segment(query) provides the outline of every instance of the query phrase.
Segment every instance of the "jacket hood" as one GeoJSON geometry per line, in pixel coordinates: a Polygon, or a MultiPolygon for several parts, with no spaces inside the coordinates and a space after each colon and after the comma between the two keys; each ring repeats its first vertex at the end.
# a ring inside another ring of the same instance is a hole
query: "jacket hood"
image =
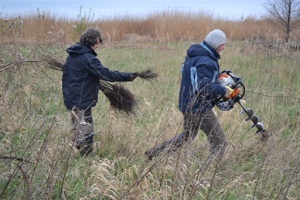
{"type": "Polygon", "coordinates": [[[66,51],[69,55],[73,57],[87,53],[91,53],[96,56],[97,56],[96,52],[94,50],[87,46],[81,43],[76,43],[76,44],[66,49],[66,51]]]}
{"type": "Polygon", "coordinates": [[[187,49],[187,54],[190,58],[205,54],[207,53],[205,53],[206,51],[199,45],[201,44],[193,44],[193,46],[192,44],[188,50],[187,49]]]}
{"type": "Polygon", "coordinates": [[[204,41],[202,43],[198,44],[194,44],[187,50],[187,54],[190,58],[199,56],[200,55],[206,55],[211,57],[215,59],[220,59],[220,55],[213,49],[204,41]]]}

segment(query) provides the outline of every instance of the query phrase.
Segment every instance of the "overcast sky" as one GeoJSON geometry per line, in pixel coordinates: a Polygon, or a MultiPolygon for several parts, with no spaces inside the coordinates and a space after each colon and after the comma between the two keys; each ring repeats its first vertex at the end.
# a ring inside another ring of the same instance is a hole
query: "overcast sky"
{"type": "Polygon", "coordinates": [[[140,16],[144,16],[151,13],[163,10],[177,10],[191,12],[195,12],[199,11],[214,15],[216,17],[223,17],[229,19],[241,19],[242,15],[243,17],[252,16],[259,17],[263,15],[265,10],[262,4],[267,0],[104,0],[28,0],[0,0],[0,17],[8,17],[14,15],[32,14],[37,12],[37,7],[41,12],[45,12],[53,16],[63,17],[75,19],[80,12],[80,7],[82,13],[92,14],[96,20],[101,17],[113,17],[125,15],[140,16]]]}

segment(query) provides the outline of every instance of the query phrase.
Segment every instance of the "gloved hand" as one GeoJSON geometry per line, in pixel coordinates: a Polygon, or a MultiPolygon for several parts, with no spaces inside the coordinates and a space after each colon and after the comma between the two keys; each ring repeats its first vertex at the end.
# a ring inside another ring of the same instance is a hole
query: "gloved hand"
{"type": "Polygon", "coordinates": [[[226,94],[223,96],[228,99],[233,97],[230,96],[234,93],[234,90],[228,86],[225,86],[226,90],[226,94]]]}
{"type": "Polygon", "coordinates": [[[138,75],[138,73],[134,73],[130,74],[130,81],[133,81],[138,75]]]}

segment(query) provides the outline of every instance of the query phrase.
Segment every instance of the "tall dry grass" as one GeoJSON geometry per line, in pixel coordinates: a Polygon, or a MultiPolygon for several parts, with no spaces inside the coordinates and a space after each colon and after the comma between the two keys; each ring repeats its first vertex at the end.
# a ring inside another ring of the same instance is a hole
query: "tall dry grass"
{"type": "MultiPolygon", "coordinates": [[[[18,16],[4,19],[0,17],[2,38],[2,42],[7,41],[6,35],[14,35],[16,41],[28,44],[44,43],[53,44],[57,39],[61,43],[71,43],[78,40],[78,36],[89,26],[97,28],[101,30],[106,42],[120,41],[126,39],[132,39],[132,35],[141,40],[152,41],[187,41],[200,40],[211,30],[215,28],[220,28],[225,32],[230,40],[240,40],[252,38],[281,38],[285,34],[279,30],[274,28],[264,19],[257,19],[253,17],[249,17],[238,21],[233,21],[222,19],[217,19],[212,16],[205,13],[194,13],[175,11],[165,11],[158,13],[154,13],[145,18],[139,18],[128,15],[120,18],[101,19],[95,20],[92,16],[85,14],[79,14],[77,20],[67,20],[67,18],[51,16],[44,13],[39,13],[23,16],[18,16]]],[[[296,31],[292,37],[297,36],[296,31]]]]}
{"type": "Polygon", "coordinates": [[[76,21],[71,22],[63,19],[56,19],[41,15],[28,16],[0,21],[1,42],[0,61],[0,150],[0,199],[299,199],[299,172],[300,156],[299,142],[300,105],[299,88],[300,76],[299,67],[300,59],[299,52],[291,49],[282,42],[280,34],[263,21],[248,19],[237,22],[214,19],[205,15],[196,15],[173,12],[155,13],[146,19],[135,19],[127,18],[102,21],[90,21],[88,16],[83,16],[76,21]],[[200,131],[197,137],[192,143],[172,154],[165,153],[149,163],[144,156],[144,151],[159,142],[182,130],[182,117],[177,108],[180,67],[188,47],[194,42],[200,42],[208,31],[214,28],[221,28],[228,34],[229,41],[220,61],[221,69],[230,69],[242,78],[246,87],[245,106],[253,108],[256,114],[260,116],[271,136],[267,141],[262,142],[261,138],[239,112],[239,106],[228,112],[216,111],[226,135],[229,144],[223,159],[218,161],[208,160],[208,145],[205,135],[200,131]],[[138,79],[124,86],[132,91],[138,99],[137,115],[123,115],[110,109],[109,104],[104,95],[99,94],[99,103],[93,110],[96,134],[93,154],[88,157],[80,157],[71,144],[69,117],[62,100],[61,89],[61,72],[48,67],[35,50],[41,51],[63,61],[66,57],[65,48],[77,40],[80,33],[89,25],[101,29],[106,41],[98,52],[101,62],[109,68],[121,71],[140,71],[140,69],[151,69],[160,75],[154,83],[138,79]]]}

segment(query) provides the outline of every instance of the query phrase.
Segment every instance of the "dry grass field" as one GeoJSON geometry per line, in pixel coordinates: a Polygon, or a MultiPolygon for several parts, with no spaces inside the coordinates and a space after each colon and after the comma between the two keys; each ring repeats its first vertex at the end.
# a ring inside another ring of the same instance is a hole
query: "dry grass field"
{"type": "MultiPolygon", "coordinates": [[[[197,15],[193,14],[168,11],[154,14],[145,19],[136,19],[129,16],[119,19],[90,21],[89,16],[81,16],[75,21],[52,18],[41,13],[8,19],[0,18],[0,91],[0,199],[176,199],[228,199],[232,200],[247,199],[284,199],[293,200],[300,199],[300,147],[299,143],[300,133],[300,56],[298,51],[283,43],[283,34],[269,25],[266,21],[249,18],[239,21],[228,21],[201,14],[197,15]],[[249,121],[244,121],[245,116],[240,114],[241,108],[237,105],[230,111],[226,112],[215,109],[223,128],[229,144],[223,159],[214,162],[208,159],[208,144],[204,135],[201,131],[193,142],[176,152],[162,155],[151,161],[146,159],[143,152],[157,143],[182,130],[182,117],[177,108],[180,79],[180,68],[185,56],[187,48],[194,43],[201,42],[207,33],[214,28],[221,28],[228,35],[228,43],[220,61],[221,70],[229,69],[242,78],[246,88],[246,92],[244,106],[252,108],[263,121],[270,136],[266,141],[261,141],[261,135],[256,134],[249,121]],[[65,61],[66,55],[65,48],[77,41],[79,36],[88,27],[99,28],[104,36],[104,44],[97,50],[98,56],[102,63],[110,69],[122,71],[139,71],[150,69],[160,75],[154,81],[137,80],[122,85],[135,94],[138,103],[135,115],[128,115],[111,110],[108,101],[103,94],[99,94],[99,102],[93,110],[95,130],[95,140],[94,151],[89,157],[81,157],[71,145],[70,124],[68,113],[63,104],[61,85],[61,72],[50,68],[44,61],[39,52],[52,56],[61,61],[65,61]]],[[[297,38],[292,38],[292,42],[297,42],[297,38]]]]}

